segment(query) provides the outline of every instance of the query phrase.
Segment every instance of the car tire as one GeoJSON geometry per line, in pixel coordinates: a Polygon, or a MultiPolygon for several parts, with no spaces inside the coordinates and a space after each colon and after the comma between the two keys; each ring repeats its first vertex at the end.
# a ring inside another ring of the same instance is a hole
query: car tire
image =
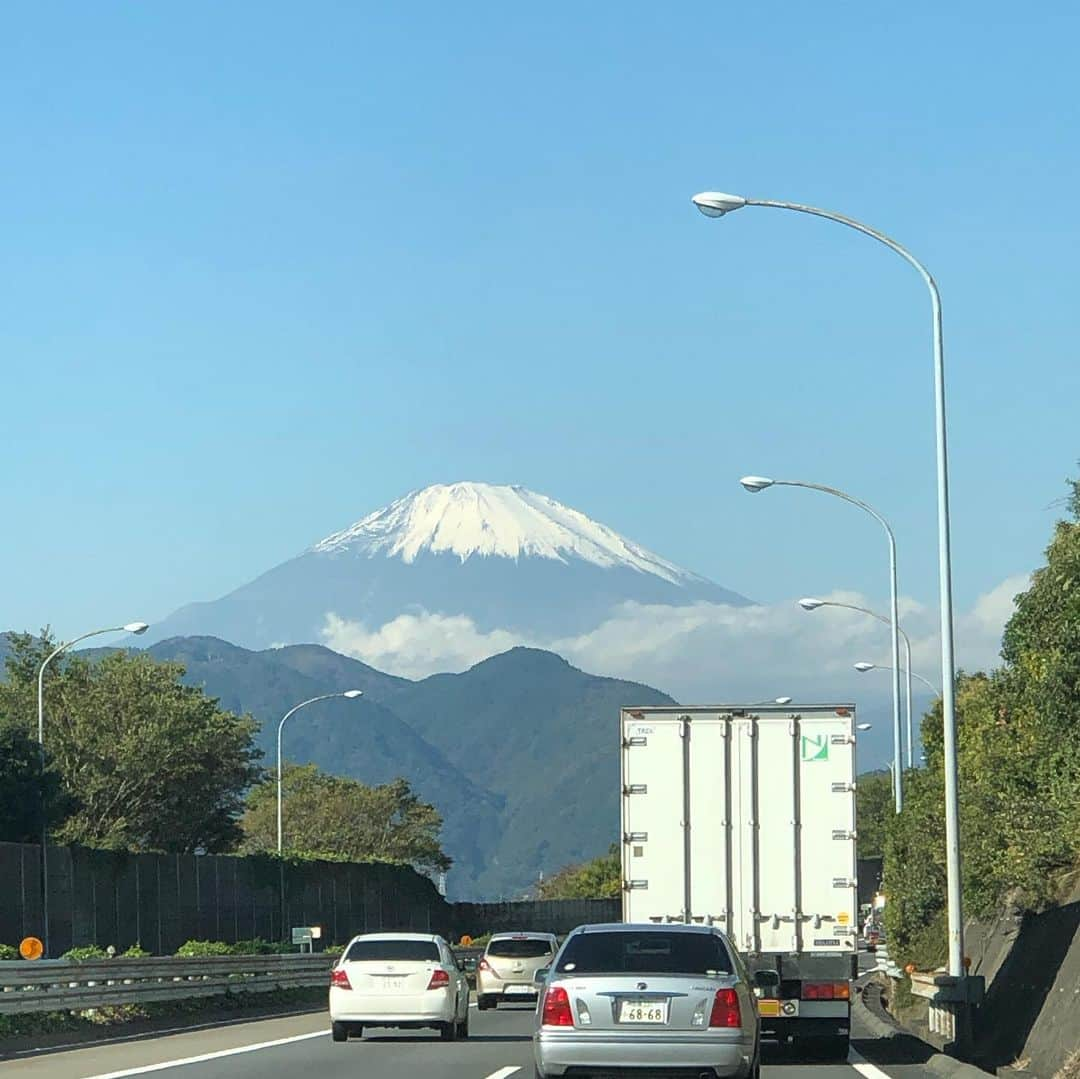
{"type": "Polygon", "coordinates": [[[478,995],[477,1000],[477,1006],[479,1011],[489,1010],[491,1006],[491,1001],[489,996],[485,995],[478,995]]]}
{"type": "Polygon", "coordinates": [[[469,1021],[468,1008],[464,1018],[458,1025],[457,1032],[457,1038],[460,1040],[468,1039],[470,1031],[469,1030],[469,1021]]]}
{"type": "Polygon", "coordinates": [[[348,1029],[348,1034],[349,1038],[360,1040],[363,1036],[363,1026],[360,1024],[353,1023],[355,1024],[349,1024],[348,1029]]]}
{"type": "Polygon", "coordinates": [[[344,1023],[335,1021],[331,1023],[331,1034],[333,1042],[344,1042],[348,1040],[349,1032],[347,1025],[344,1023]]]}
{"type": "Polygon", "coordinates": [[[440,1038],[444,1041],[456,1041],[458,1034],[458,1025],[457,1020],[442,1024],[439,1027],[440,1038]]]}

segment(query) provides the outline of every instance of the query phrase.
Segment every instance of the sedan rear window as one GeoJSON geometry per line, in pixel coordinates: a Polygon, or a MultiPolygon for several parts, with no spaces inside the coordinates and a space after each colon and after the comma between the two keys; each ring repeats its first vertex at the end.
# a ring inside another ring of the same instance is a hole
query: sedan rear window
{"type": "Polygon", "coordinates": [[[437,945],[431,941],[383,939],[385,940],[357,940],[350,946],[344,958],[345,962],[389,961],[414,962],[440,962],[440,957],[437,945]]]}
{"type": "Polygon", "coordinates": [[[495,957],[512,958],[537,958],[553,954],[550,942],[540,939],[504,939],[490,941],[487,950],[487,955],[495,957]]]}
{"type": "Polygon", "coordinates": [[[722,941],[716,935],[704,933],[667,933],[660,931],[582,932],[568,941],[557,965],[557,972],[631,974],[643,973],[690,974],[731,973],[733,968],[731,959],[722,941]]]}

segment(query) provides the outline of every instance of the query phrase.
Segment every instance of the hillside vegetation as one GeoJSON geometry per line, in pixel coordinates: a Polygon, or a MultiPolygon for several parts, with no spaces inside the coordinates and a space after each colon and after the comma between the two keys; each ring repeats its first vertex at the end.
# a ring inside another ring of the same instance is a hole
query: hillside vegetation
{"type": "MultiPolygon", "coordinates": [[[[990,914],[1007,898],[1018,909],[1036,909],[1055,898],[1063,873],[1080,862],[1080,481],[1071,481],[1066,520],[1058,521],[1046,553],[1046,564],[1034,573],[1030,588],[1016,599],[1016,609],[1004,632],[1001,667],[991,673],[960,673],[957,680],[958,745],[964,898],[967,914],[990,914]]],[[[940,700],[921,723],[927,767],[906,774],[904,813],[888,817],[885,838],[886,925],[900,955],[924,966],[939,963],[945,956],[945,868],[942,716],[940,700]]]]}

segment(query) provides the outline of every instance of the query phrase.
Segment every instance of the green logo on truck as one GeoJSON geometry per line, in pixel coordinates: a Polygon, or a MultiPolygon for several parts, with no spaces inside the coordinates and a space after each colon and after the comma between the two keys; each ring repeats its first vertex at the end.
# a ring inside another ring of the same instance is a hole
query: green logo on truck
{"type": "Polygon", "coordinates": [[[828,760],[828,747],[829,743],[827,735],[815,736],[805,736],[801,737],[801,756],[803,761],[821,761],[828,760]]]}

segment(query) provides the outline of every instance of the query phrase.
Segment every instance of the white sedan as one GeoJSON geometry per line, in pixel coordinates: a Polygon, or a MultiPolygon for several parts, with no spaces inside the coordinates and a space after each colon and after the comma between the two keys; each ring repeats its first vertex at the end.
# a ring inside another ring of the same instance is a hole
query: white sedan
{"type": "Polygon", "coordinates": [[[362,1035],[363,1027],[435,1028],[445,1041],[469,1037],[469,988],[466,976],[446,941],[438,935],[403,933],[372,933],[353,937],[330,974],[329,1006],[332,1038],[339,1043],[362,1035]]]}

